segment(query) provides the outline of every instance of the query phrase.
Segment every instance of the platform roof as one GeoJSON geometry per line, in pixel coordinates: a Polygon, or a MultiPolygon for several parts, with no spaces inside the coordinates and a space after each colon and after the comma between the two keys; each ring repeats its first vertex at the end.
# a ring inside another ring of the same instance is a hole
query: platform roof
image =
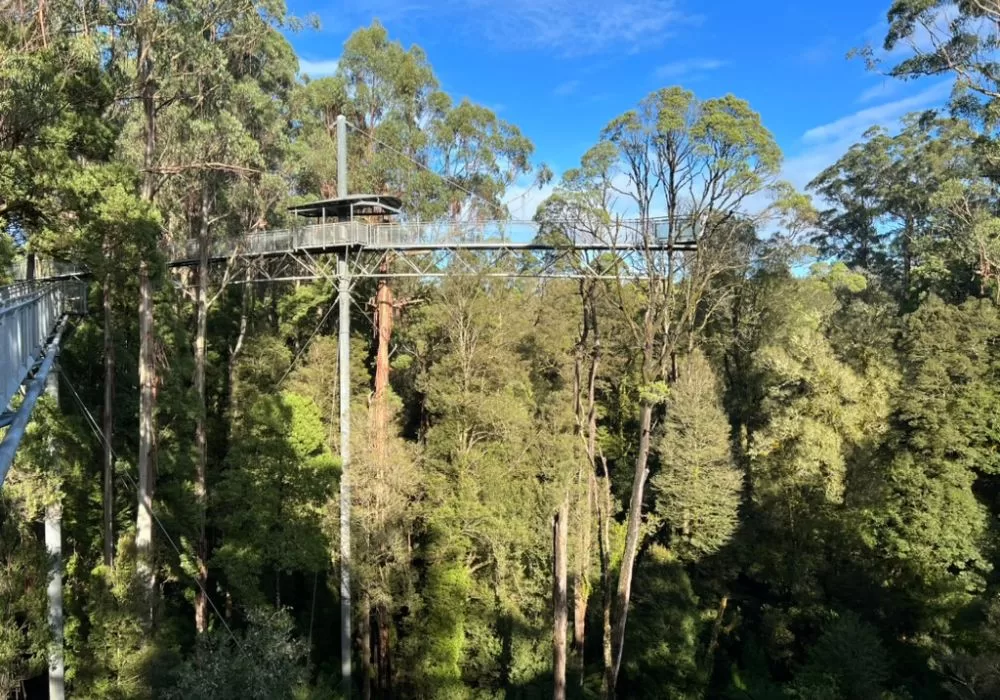
{"type": "Polygon", "coordinates": [[[348,220],[355,217],[396,215],[400,214],[402,200],[398,197],[391,195],[355,194],[349,196],[305,203],[289,207],[288,210],[303,217],[320,218],[324,217],[336,220],[348,220]]]}

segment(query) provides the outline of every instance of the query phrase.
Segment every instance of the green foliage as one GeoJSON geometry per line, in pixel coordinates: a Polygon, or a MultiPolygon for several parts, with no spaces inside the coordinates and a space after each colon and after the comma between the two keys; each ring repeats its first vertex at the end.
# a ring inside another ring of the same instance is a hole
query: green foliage
{"type": "Polygon", "coordinates": [[[853,146],[810,184],[831,206],[821,214],[819,231],[813,239],[822,254],[832,256],[873,273],[902,301],[909,302],[929,290],[960,300],[974,288],[975,248],[996,238],[991,229],[988,200],[993,187],[985,178],[975,130],[967,121],[928,113],[909,115],[898,135],[877,127],[866,132],[864,141],[853,146]],[[940,234],[944,226],[950,232],[946,237],[940,234]]]}
{"type": "Polygon", "coordinates": [[[624,687],[622,692],[636,698],[652,698],[691,699],[703,697],[705,679],[698,666],[699,638],[704,624],[692,586],[682,565],[669,551],[658,545],[653,545],[640,565],[635,578],[634,620],[627,637],[624,687]]]}
{"type": "MultiPolygon", "coordinates": [[[[322,571],[329,546],[322,532],[319,516],[334,485],[338,468],[327,444],[328,432],[321,419],[321,409],[310,399],[294,393],[270,391],[292,358],[286,348],[271,338],[247,350],[247,361],[237,369],[234,399],[242,408],[233,425],[233,442],[226,469],[217,487],[218,522],[225,539],[216,552],[216,562],[243,601],[262,603],[260,577],[263,572],[322,571]]],[[[280,590],[273,593],[280,601],[280,590]]]]}
{"type": "Polygon", "coordinates": [[[885,697],[885,685],[890,675],[888,656],[875,630],[869,625],[852,614],[844,614],[828,623],[817,641],[809,650],[807,662],[795,677],[793,695],[800,698],[817,698],[871,700],[879,700],[885,697]]]}
{"type": "Polygon", "coordinates": [[[305,664],[308,654],[307,646],[295,636],[293,620],[286,612],[263,609],[249,612],[247,629],[234,639],[224,630],[216,630],[200,637],[192,658],[184,662],[177,670],[175,685],[162,694],[164,698],[211,700],[298,700],[304,697],[308,676],[305,664]]]}
{"type": "Polygon", "coordinates": [[[906,627],[923,631],[946,629],[957,612],[984,586],[986,576],[992,567],[987,551],[988,509],[975,492],[977,474],[994,474],[995,408],[997,401],[994,354],[998,322],[996,308],[986,302],[970,302],[958,308],[932,298],[908,319],[903,336],[903,390],[897,400],[893,452],[884,466],[867,530],[873,551],[886,559],[887,573],[904,594],[911,612],[906,627]]]}
{"type": "Polygon", "coordinates": [[[466,607],[472,581],[468,570],[460,562],[431,564],[423,589],[426,602],[417,623],[412,652],[415,658],[413,684],[420,697],[462,698],[468,695],[462,680],[462,664],[466,656],[466,607]]]}
{"type": "Polygon", "coordinates": [[[68,664],[72,686],[83,696],[112,700],[123,698],[151,698],[151,689],[146,679],[158,656],[157,640],[150,638],[143,624],[144,596],[136,575],[136,560],[134,536],[125,533],[116,544],[117,558],[113,568],[99,566],[88,572],[79,571],[81,563],[78,559],[72,560],[69,567],[71,592],[67,602],[85,624],[77,626],[71,625],[67,634],[67,643],[71,653],[68,664]]]}
{"type": "Polygon", "coordinates": [[[651,488],[656,497],[655,513],[668,526],[670,547],[683,559],[698,559],[716,552],[730,541],[738,525],[738,510],[741,498],[742,476],[733,464],[728,421],[718,399],[716,379],[707,361],[701,353],[696,352],[682,362],[667,413],[666,424],[659,442],[660,471],[651,478],[651,488]]]}
{"type": "MultiPolygon", "coordinates": [[[[895,0],[889,12],[889,49],[933,28],[942,40],[890,70],[905,78],[951,71],[958,79],[949,112],[908,115],[897,133],[873,128],[811,184],[825,211],[779,178],[782,153],[757,113],[735,95],[703,100],[681,86],[658,89],[611,121],[538,211],[539,241],[561,248],[528,263],[531,271],[596,271],[603,278],[574,281],[459,277],[391,281],[401,308],[390,344],[391,384],[377,400],[371,391],[376,344],[366,326],[372,282],[355,284],[350,374],[354,651],[374,697],[534,697],[551,693],[553,514],[569,498],[570,627],[585,623],[585,638],[572,640],[569,677],[595,696],[603,673],[604,600],[617,620],[627,534],[638,542],[618,697],[919,698],[998,696],[997,518],[1000,513],[1000,249],[996,10],[988,3],[895,0]],[[616,255],[573,252],[570,235],[586,229],[602,236],[623,213],[663,217],[667,236],[699,235],[698,254],[643,252],[648,280],[632,278],[616,255]],[[640,415],[652,416],[652,452],[643,465],[640,415]],[[649,469],[649,491],[633,489],[636,463],[649,469]]],[[[27,1],[0,11],[0,275],[30,252],[86,263],[94,275],[93,309],[107,280],[112,344],[115,565],[102,563],[102,455],[74,396],[42,400],[0,499],[0,696],[45,671],[47,557],[32,531],[45,508],[61,501],[64,527],[67,683],[75,698],[330,698],[339,672],[339,460],[338,352],[330,281],[222,287],[235,268],[210,273],[204,396],[190,349],[198,333],[189,270],[164,275],[158,249],[194,238],[223,250],[247,232],[288,224],[287,205],[336,193],[335,116],[351,120],[349,190],[400,195],[419,218],[504,217],[509,188],[528,179],[534,146],[518,128],[481,105],[445,94],[424,50],[399,44],[378,21],[349,36],[333,77],[297,76],[297,58],[281,30],[298,27],[280,0],[99,5],[27,1]],[[137,577],[132,476],[137,439],[136,264],[154,265],[156,388],[156,597],[151,605],[137,577]],[[212,604],[207,633],[195,632],[192,574],[204,580],[212,604]],[[204,500],[198,491],[195,425],[207,433],[204,500]]],[[[102,316],[78,320],[60,356],[60,370],[95,416],[103,399],[102,316]]],[[[470,251],[441,265],[480,265],[488,256],[470,251]]]]}
{"type": "Polygon", "coordinates": [[[291,148],[296,155],[301,191],[328,197],[336,192],[334,123],[337,114],[344,114],[356,129],[357,138],[349,139],[350,192],[390,192],[404,197],[410,211],[428,219],[469,209],[489,217],[504,216],[503,193],[517,178],[530,172],[533,144],[513,125],[498,118],[492,110],[464,99],[456,105],[439,87],[439,82],[424,51],[418,46],[405,47],[390,38],[386,29],[376,19],[370,27],[357,30],[347,39],[334,76],[307,82],[295,100],[296,116],[300,118],[299,134],[291,148]],[[427,169],[415,166],[414,161],[427,164],[427,169]]]}
{"type": "Polygon", "coordinates": [[[0,500],[0,694],[8,696],[19,690],[21,682],[30,678],[45,667],[49,638],[47,622],[46,588],[48,580],[48,558],[42,545],[33,537],[17,510],[5,495],[0,500]]]}

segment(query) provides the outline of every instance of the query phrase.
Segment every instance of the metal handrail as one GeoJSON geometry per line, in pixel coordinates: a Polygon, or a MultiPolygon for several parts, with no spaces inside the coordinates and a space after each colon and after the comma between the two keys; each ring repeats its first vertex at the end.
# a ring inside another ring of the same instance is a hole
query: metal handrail
{"type": "Polygon", "coordinates": [[[0,287],[0,296],[6,303],[0,302],[0,413],[6,409],[31,371],[47,339],[59,318],[68,311],[80,311],[85,299],[83,282],[68,280],[64,281],[36,281],[0,287]]]}
{"type": "MultiPolygon", "coordinates": [[[[413,246],[478,246],[497,243],[504,245],[534,243],[543,229],[543,224],[533,220],[445,221],[408,221],[384,224],[369,224],[361,221],[327,222],[254,232],[235,239],[216,239],[211,242],[208,258],[216,259],[237,255],[252,255],[288,253],[301,249],[318,249],[351,246],[373,249],[413,246]]],[[[647,244],[660,245],[665,243],[688,244],[696,241],[699,228],[696,221],[687,217],[676,217],[672,220],[665,218],[625,219],[594,223],[568,221],[546,223],[545,227],[560,231],[568,245],[616,248],[641,247],[647,244]]],[[[167,244],[164,251],[173,262],[195,261],[200,257],[197,238],[167,244]]]]}

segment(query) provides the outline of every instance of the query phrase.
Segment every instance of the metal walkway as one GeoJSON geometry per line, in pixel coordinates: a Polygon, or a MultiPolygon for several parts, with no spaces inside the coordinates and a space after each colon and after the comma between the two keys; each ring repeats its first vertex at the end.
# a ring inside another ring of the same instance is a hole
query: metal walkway
{"type": "MultiPolygon", "coordinates": [[[[234,239],[215,239],[207,255],[214,262],[238,258],[248,261],[272,260],[271,266],[283,264],[276,257],[303,267],[296,278],[264,273],[270,281],[339,276],[328,263],[316,259],[334,253],[350,277],[423,277],[476,273],[478,265],[511,264],[520,268],[537,263],[537,256],[548,256],[548,270],[563,256],[577,252],[598,256],[609,254],[626,263],[663,251],[691,252],[697,248],[697,227],[663,219],[549,223],[543,231],[535,221],[423,222],[408,221],[385,224],[370,224],[359,221],[327,222],[253,233],[234,239]],[[481,257],[474,265],[455,254],[465,250],[481,257]],[[387,271],[387,260],[402,260],[403,270],[387,271]],[[345,267],[349,258],[353,268],[345,267]]],[[[57,355],[67,315],[84,310],[88,271],[70,263],[35,259],[30,266],[23,261],[11,270],[15,283],[0,289],[0,430],[4,430],[0,444],[0,486],[5,478],[36,402],[57,355]]],[[[190,240],[164,245],[163,251],[170,267],[188,267],[198,263],[198,241],[190,240]]],[[[553,276],[601,276],[583,260],[583,270],[569,269],[553,276]]],[[[510,277],[509,269],[496,274],[510,277]]]]}
{"type": "MultiPolygon", "coordinates": [[[[442,275],[441,268],[450,262],[464,262],[454,254],[467,251],[517,263],[540,256],[564,257],[574,252],[599,256],[607,252],[629,265],[643,264],[645,255],[667,251],[692,252],[697,249],[698,229],[689,221],[673,222],[663,219],[623,219],[607,222],[550,222],[543,228],[537,221],[511,221],[443,222],[409,221],[387,224],[369,224],[358,221],[320,223],[248,233],[237,238],[214,238],[208,253],[209,262],[216,263],[232,259],[258,262],[278,258],[299,260],[297,267],[306,266],[313,277],[331,277],[327,271],[318,271],[316,256],[333,254],[351,256],[354,277],[433,277],[442,275]],[[379,272],[387,259],[403,259],[404,269],[383,274],[379,272]]],[[[190,239],[186,241],[163,241],[162,248],[168,267],[179,268],[198,265],[198,240],[190,239]]],[[[71,263],[38,260],[33,270],[36,279],[66,280],[88,276],[88,270],[71,263]]],[[[23,280],[28,276],[28,267],[23,261],[12,269],[14,279],[23,280]]],[[[281,276],[264,275],[273,282],[281,276]]]]}
{"type": "Polygon", "coordinates": [[[81,281],[71,280],[22,281],[0,288],[0,428],[5,430],[0,445],[0,486],[5,479],[22,438],[33,408],[45,385],[46,378],[54,365],[69,313],[82,312],[85,301],[85,286],[81,281]]]}
{"type": "MultiPolygon", "coordinates": [[[[548,237],[536,221],[423,222],[417,221],[383,224],[369,224],[358,221],[320,223],[253,233],[234,239],[216,239],[208,255],[211,260],[225,259],[234,255],[250,257],[301,253],[318,254],[338,252],[344,250],[379,252],[394,250],[402,252],[430,252],[446,250],[477,250],[514,249],[541,251],[572,250],[593,251],[694,250],[696,246],[696,229],[687,222],[675,226],[674,234],[669,233],[670,222],[665,219],[621,220],[593,225],[568,221],[547,224],[548,237]]],[[[192,240],[167,245],[165,251],[172,266],[192,265],[198,261],[198,241],[192,240]]]]}

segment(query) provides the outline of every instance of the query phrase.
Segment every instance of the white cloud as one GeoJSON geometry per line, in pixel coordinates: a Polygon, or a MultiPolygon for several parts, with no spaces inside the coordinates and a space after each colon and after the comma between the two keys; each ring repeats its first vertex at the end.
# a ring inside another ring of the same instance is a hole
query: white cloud
{"type": "Polygon", "coordinates": [[[725,66],[726,62],[718,59],[704,58],[688,59],[676,61],[663,65],[656,69],[655,74],[657,78],[664,79],[671,79],[685,77],[718,69],[725,66]]]}
{"type": "Polygon", "coordinates": [[[845,139],[808,149],[788,158],[784,162],[781,175],[782,179],[789,182],[799,190],[804,191],[808,184],[820,173],[835,162],[855,143],[857,139],[845,139]]]}
{"type": "Polygon", "coordinates": [[[502,3],[490,0],[339,0],[338,15],[347,13],[361,21],[367,21],[373,16],[395,23],[448,25],[452,35],[473,42],[485,40],[498,48],[507,50],[546,49],[565,55],[585,55],[603,53],[629,53],[658,46],[675,34],[679,28],[699,23],[703,17],[679,9],[676,0],[506,0],[502,3]]]}
{"type": "Polygon", "coordinates": [[[859,103],[866,103],[875,101],[881,99],[886,99],[899,93],[906,86],[903,81],[886,77],[881,77],[880,81],[863,91],[856,101],[859,103]]]}
{"type": "Polygon", "coordinates": [[[507,189],[505,201],[510,211],[511,220],[524,221],[532,220],[540,204],[552,194],[555,188],[555,178],[552,182],[539,188],[536,184],[517,184],[507,189]]]}
{"type": "Polygon", "coordinates": [[[338,59],[311,60],[299,58],[299,70],[301,74],[307,75],[311,78],[317,78],[334,74],[336,72],[338,64],[338,59]]]}
{"type": "Polygon", "coordinates": [[[582,84],[580,80],[573,79],[563,82],[554,89],[553,94],[557,96],[568,96],[576,92],[582,84]]]}
{"type": "Polygon", "coordinates": [[[940,82],[915,95],[861,110],[826,124],[807,130],[801,139],[806,143],[821,143],[840,140],[846,138],[857,138],[871,126],[895,121],[906,113],[940,104],[950,94],[951,86],[949,82],[940,82]]]}
{"type": "Polygon", "coordinates": [[[841,157],[853,144],[858,142],[866,130],[873,126],[879,125],[891,130],[898,127],[902,117],[908,113],[940,105],[950,94],[950,82],[945,81],[930,86],[917,94],[860,110],[829,123],[817,126],[806,131],[801,138],[804,147],[784,161],[782,177],[800,189],[804,189],[811,180],[841,157]]]}

